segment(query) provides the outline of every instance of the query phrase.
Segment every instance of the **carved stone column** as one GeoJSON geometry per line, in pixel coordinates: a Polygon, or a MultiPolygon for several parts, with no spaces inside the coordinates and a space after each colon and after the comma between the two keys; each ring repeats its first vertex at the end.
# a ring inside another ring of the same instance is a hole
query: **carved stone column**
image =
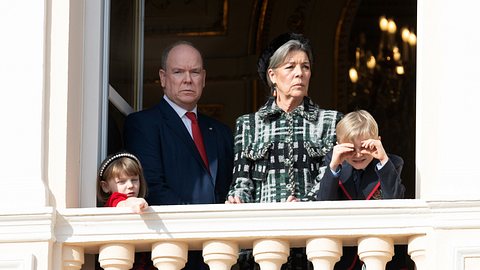
{"type": "Polygon", "coordinates": [[[99,256],[99,262],[101,267],[106,270],[124,270],[131,269],[133,266],[135,249],[134,245],[117,243],[113,243],[111,244],[105,244],[100,247],[99,256]]]}
{"type": "Polygon", "coordinates": [[[368,270],[384,270],[387,262],[391,260],[393,256],[394,252],[394,247],[392,238],[380,237],[363,237],[358,240],[358,254],[360,259],[365,263],[368,270]]]}
{"type": "Polygon", "coordinates": [[[84,249],[83,247],[75,246],[64,245],[62,249],[63,267],[64,270],[77,270],[81,269],[81,268],[84,263],[84,249]]]}
{"type": "Polygon", "coordinates": [[[188,257],[188,244],[181,242],[159,242],[152,245],[152,259],[154,266],[159,269],[166,270],[179,270],[184,267],[188,257]]]}
{"type": "Polygon", "coordinates": [[[315,270],[332,270],[336,262],[338,262],[342,254],[342,243],[339,239],[331,238],[316,238],[307,240],[306,249],[307,257],[313,264],[315,270]]]}
{"type": "Polygon", "coordinates": [[[231,269],[232,265],[236,263],[238,256],[239,250],[237,242],[212,240],[213,241],[208,241],[203,244],[203,255],[205,263],[209,265],[210,270],[227,270],[231,269]]]}
{"type": "Polygon", "coordinates": [[[288,258],[290,250],[289,247],[289,242],[277,239],[265,239],[263,240],[258,240],[254,241],[253,246],[253,253],[255,260],[260,266],[261,270],[279,270],[282,264],[286,262],[288,258]]]}
{"type": "Polygon", "coordinates": [[[421,235],[417,236],[414,236],[408,239],[408,253],[413,261],[415,262],[416,268],[417,270],[421,270],[426,269],[426,257],[427,241],[427,237],[425,235],[421,235]]]}

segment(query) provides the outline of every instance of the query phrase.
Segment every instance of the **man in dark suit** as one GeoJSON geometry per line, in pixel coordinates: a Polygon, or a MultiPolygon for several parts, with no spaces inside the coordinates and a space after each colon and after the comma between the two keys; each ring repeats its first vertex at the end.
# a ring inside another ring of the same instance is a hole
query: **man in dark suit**
{"type": "MultiPolygon", "coordinates": [[[[164,95],[159,104],[152,108],[131,114],[126,119],[124,129],[125,148],[129,151],[138,156],[144,169],[144,175],[148,185],[147,202],[152,205],[201,204],[224,203],[232,178],[233,154],[233,137],[229,127],[211,118],[197,112],[197,103],[201,96],[205,84],[206,72],[203,66],[203,60],[200,52],[189,42],[181,41],[170,46],[163,51],[159,74],[164,95]]],[[[206,265],[195,265],[201,258],[201,254],[194,253],[200,257],[192,258],[190,254],[186,269],[203,269],[206,265]]]]}
{"type": "Polygon", "coordinates": [[[164,97],[155,107],[129,115],[126,120],[124,130],[125,147],[140,158],[148,185],[148,202],[152,205],[193,204],[224,203],[232,177],[233,151],[233,139],[231,131],[227,126],[211,118],[197,112],[197,102],[200,98],[205,84],[206,72],[203,67],[202,55],[192,44],[185,42],[177,42],[165,50],[162,56],[162,66],[159,72],[162,87],[164,91],[164,97]],[[192,121],[184,114],[188,112],[195,112],[198,121],[208,161],[208,167],[203,160],[199,151],[196,146],[192,136],[192,121]]]}

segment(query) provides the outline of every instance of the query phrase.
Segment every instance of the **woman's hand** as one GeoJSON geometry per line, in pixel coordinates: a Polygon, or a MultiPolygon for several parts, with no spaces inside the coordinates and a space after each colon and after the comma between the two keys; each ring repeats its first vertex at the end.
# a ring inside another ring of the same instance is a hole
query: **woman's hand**
{"type": "Polygon", "coordinates": [[[287,202],[296,202],[301,201],[299,199],[292,195],[290,195],[287,199],[286,203],[287,202]]]}
{"type": "Polygon", "coordinates": [[[235,196],[228,196],[227,201],[226,199],[225,204],[240,204],[244,202],[239,198],[241,197],[235,196]]]}

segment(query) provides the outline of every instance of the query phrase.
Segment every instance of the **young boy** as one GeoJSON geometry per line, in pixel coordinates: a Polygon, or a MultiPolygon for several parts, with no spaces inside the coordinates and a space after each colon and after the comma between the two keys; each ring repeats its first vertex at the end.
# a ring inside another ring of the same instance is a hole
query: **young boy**
{"type": "Polygon", "coordinates": [[[399,199],[404,197],[405,187],[401,184],[401,180],[400,176],[403,165],[403,159],[398,156],[386,153],[378,135],[378,126],[375,120],[367,111],[359,110],[348,114],[336,125],[337,143],[330,153],[326,155],[324,163],[327,167],[323,176],[320,182],[320,188],[317,194],[317,200],[358,200],[381,199],[399,199]]]}
{"type": "MultiPolygon", "coordinates": [[[[359,110],[348,114],[336,125],[337,145],[326,155],[324,163],[327,167],[320,183],[320,188],[317,194],[317,200],[358,200],[381,199],[399,199],[404,197],[405,188],[401,183],[400,176],[404,160],[398,156],[386,153],[378,135],[378,126],[375,120],[367,111],[359,110]]],[[[356,247],[344,247],[342,259],[337,262],[334,269],[344,269],[355,270],[364,269],[364,264],[358,259],[356,247]]],[[[405,249],[401,246],[396,246],[394,259],[387,265],[387,269],[408,269],[405,249]]]]}

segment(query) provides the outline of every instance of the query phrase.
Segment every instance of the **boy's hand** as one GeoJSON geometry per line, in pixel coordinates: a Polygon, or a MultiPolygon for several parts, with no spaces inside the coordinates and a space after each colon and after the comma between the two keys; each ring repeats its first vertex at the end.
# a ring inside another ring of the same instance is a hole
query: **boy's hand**
{"type": "Polygon", "coordinates": [[[344,160],[353,154],[354,154],[354,144],[350,143],[342,143],[334,146],[333,149],[332,158],[330,164],[330,169],[334,171],[337,171],[338,166],[342,164],[344,160]]]}
{"type": "Polygon", "coordinates": [[[372,139],[367,139],[369,140],[362,141],[362,149],[361,153],[370,155],[381,162],[382,165],[385,165],[388,161],[388,157],[386,153],[380,140],[372,139]]]}

